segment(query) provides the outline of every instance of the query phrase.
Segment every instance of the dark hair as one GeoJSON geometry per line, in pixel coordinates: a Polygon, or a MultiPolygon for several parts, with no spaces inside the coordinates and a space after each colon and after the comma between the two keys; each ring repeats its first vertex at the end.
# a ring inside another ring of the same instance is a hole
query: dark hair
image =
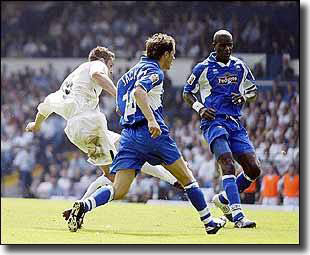
{"type": "Polygon", "coordinates": [[[107,48],[106,47],[98,46],[97,47],[91,50],[89,54],[88,59],[89,61],[93,61],[97,60],[104,59],[104,60],[106,64],[108,60],[113,59],[115,58],[115,54],[107,48]]]}
{"type": "Polygon", "coordinates": [[[158,33],[157,33],[150,37],[146,40],[146,51],[147,57],[159,60],[166,51],[170,53],[173,49],[174,44],[175,46],[175,41],[173,37],[166,34],[158,33]]]}

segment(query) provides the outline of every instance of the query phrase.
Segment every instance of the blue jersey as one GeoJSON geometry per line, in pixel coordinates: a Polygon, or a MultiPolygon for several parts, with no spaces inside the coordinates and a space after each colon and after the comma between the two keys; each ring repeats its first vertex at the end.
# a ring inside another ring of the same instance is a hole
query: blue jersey
{"type": "Polygon", "coordinates": [[[163,132],[168,132],[168,128],[164,123],[162,102],[163,86],[163,82],[164,76],[163,72],[160,68],[158,61],[143,56],[138,63],[134,66],[120,78],[117,84],[117,104],[122,116],[121,115],[120,124],[124,127],[133,127],[140,123],[147,123],[144,115],[136,103],[134,93],[137,86],[141,86],[148,94],[150,105],[155,117],[163,132]]]}
{"type": "MultiPolygon", "coordinates": [[[[255,80],[250,70],[243,61],[235,57],[231,56],[227,64],[216,61],[216,53],[212,52],[208,58],[202,62],[197,64],[193,69],[193,71],[186,83],[184,87],[184,92],[197,93],[199,90],[204,107],[216,109],[216,114],[224,114],[236,117],[241,116],[241,111],[242,105],[236,105],[232,103],[232,98],[231,93],[240,93],[243,95],[245,89],[256,88],[255,80]]],[[[202,120],[203,125],[204,120],[202,120]]]]}

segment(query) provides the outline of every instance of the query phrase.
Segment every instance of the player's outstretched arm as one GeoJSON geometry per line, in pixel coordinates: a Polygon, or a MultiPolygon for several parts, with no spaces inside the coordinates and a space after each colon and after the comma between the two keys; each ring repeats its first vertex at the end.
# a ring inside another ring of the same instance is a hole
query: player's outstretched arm
{"type": "Polygon", "coordinates": [[[30,132],[35,132],[40,131],[41,126],[43,122],[46,118],[45,116],[38,112],[36,115],[35,121],[33,122],[28,123],[25,129],[25,131],[30,132]]]}
{"type": "Polygon", "coordinates": [[[214,120],[216,115],[216,113],[214,109],[210,108],[206,108],[203,104],[199,102],[195,96],[190,92],[183,92],[183,98],[185,102],[199,114],[201,118],[205,118],[209,120],[214,120]]]}
{"type": "Polygon", "coordinates": [[[138,85],[134,93],[136,100],[137,104],[141,110],[148,122],[148,127],[149,131],[151,134],[152,138],[155,138],[161,135],[162,132],[159,125],[156,120],[149,104],[148,100],[148,96],[145,90],[139,86],[138,85]]]}
{"type": "Polygon", "coordinates": [[[116,97],[116,88],[112,80],[106,74],[99,72],[94,72],[92,75],[92,79],[99,85],[107,92],[114,97],[116,97]]]}

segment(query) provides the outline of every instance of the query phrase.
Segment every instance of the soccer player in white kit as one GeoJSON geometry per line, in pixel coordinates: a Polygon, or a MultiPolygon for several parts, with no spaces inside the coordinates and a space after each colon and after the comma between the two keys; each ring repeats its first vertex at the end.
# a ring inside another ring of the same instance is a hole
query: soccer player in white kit
{"type": "MultiPolygon", "coordinates": [[[[30,122],[26,127],[26,131],[39,131],[43,122],[53,112],[63,117],[68,122],[64,130],[69,140],[81,150],[88,154],[88,162],[101,167],[103,171],[103,175],[96,179],[89,187],[81,200],[83,200],[90,196],[98,187],[111,184],[114,176],[109,174],[109,168],[117,152],[117,148],[120,137],[117,133],[108,130],[106,116],[99,110],[99,97],[103,89],[115,98],[116,96],[116,88],[111,80],[114,57],[114,53],[104,47],[98,46],[91,50],[88,59],[89,61],[82,64],[73,71],[63,82],[59,90],[48,95],[43,102],[38,105],[36,117],[34,122],[30,122]]],[[[142,172],[159,178],[177,187],[180,187],[175,177],[172,175],[161,166],[153,166],[147,163],[142,168],[142,172]]],[[[67,221],[70,214],[71,208],[63,212],[63,215],[67,221]]]]}

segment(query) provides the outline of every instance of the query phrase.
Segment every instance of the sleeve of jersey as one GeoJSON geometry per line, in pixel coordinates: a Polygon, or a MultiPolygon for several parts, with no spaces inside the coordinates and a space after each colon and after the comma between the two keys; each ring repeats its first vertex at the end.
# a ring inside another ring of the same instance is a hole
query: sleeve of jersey
{"type": "Polygon", "coordinates": [[[47,118],[50,114],[54,112],[52,105],[50,101],[51,101],[51,97],[52,98],[54,93],[53,93],[49,95],[44,99],[44,101],[39,104],[37,108],[37,109],[39,113],[47,118]]]}
{"type": "Polygon", "coordinates": [[[187,80],[184,86],[184,92],[197,93],[199,89],[199,79],[204,69],[204,66],[201,64],[197,64],[193,69],[192,73],[191,74],[187,80]]]}
{"type": "Polygon", "coordinates": [[[249,68],[245,65],[244,66],[244,78],[242,84],[242,86],[240,86],[240,90],[241,94],[245,95],[248,98],[254,97],[256,95],[257,89],[255,82],[255,79],[249,68]]]}
{"type": "Polygon", "coordinates": [[[91,61],[89,73],[90,77],[92,77],[92,75],[96,72],[101,72],[106,74],[108,73],[108,69],[107,66],[101,61],[97,60],[95,61],[91,61]]]}
{"type": "Polygon", "coordinates": [[[150,69],[146,71],[140,79],[138,79],[135,85],[136,86],[140,85],[146,92],[148,92],[154,87],[159,85],[163,82],[164,76],[162,71],[154,69],[150,69]]]}

